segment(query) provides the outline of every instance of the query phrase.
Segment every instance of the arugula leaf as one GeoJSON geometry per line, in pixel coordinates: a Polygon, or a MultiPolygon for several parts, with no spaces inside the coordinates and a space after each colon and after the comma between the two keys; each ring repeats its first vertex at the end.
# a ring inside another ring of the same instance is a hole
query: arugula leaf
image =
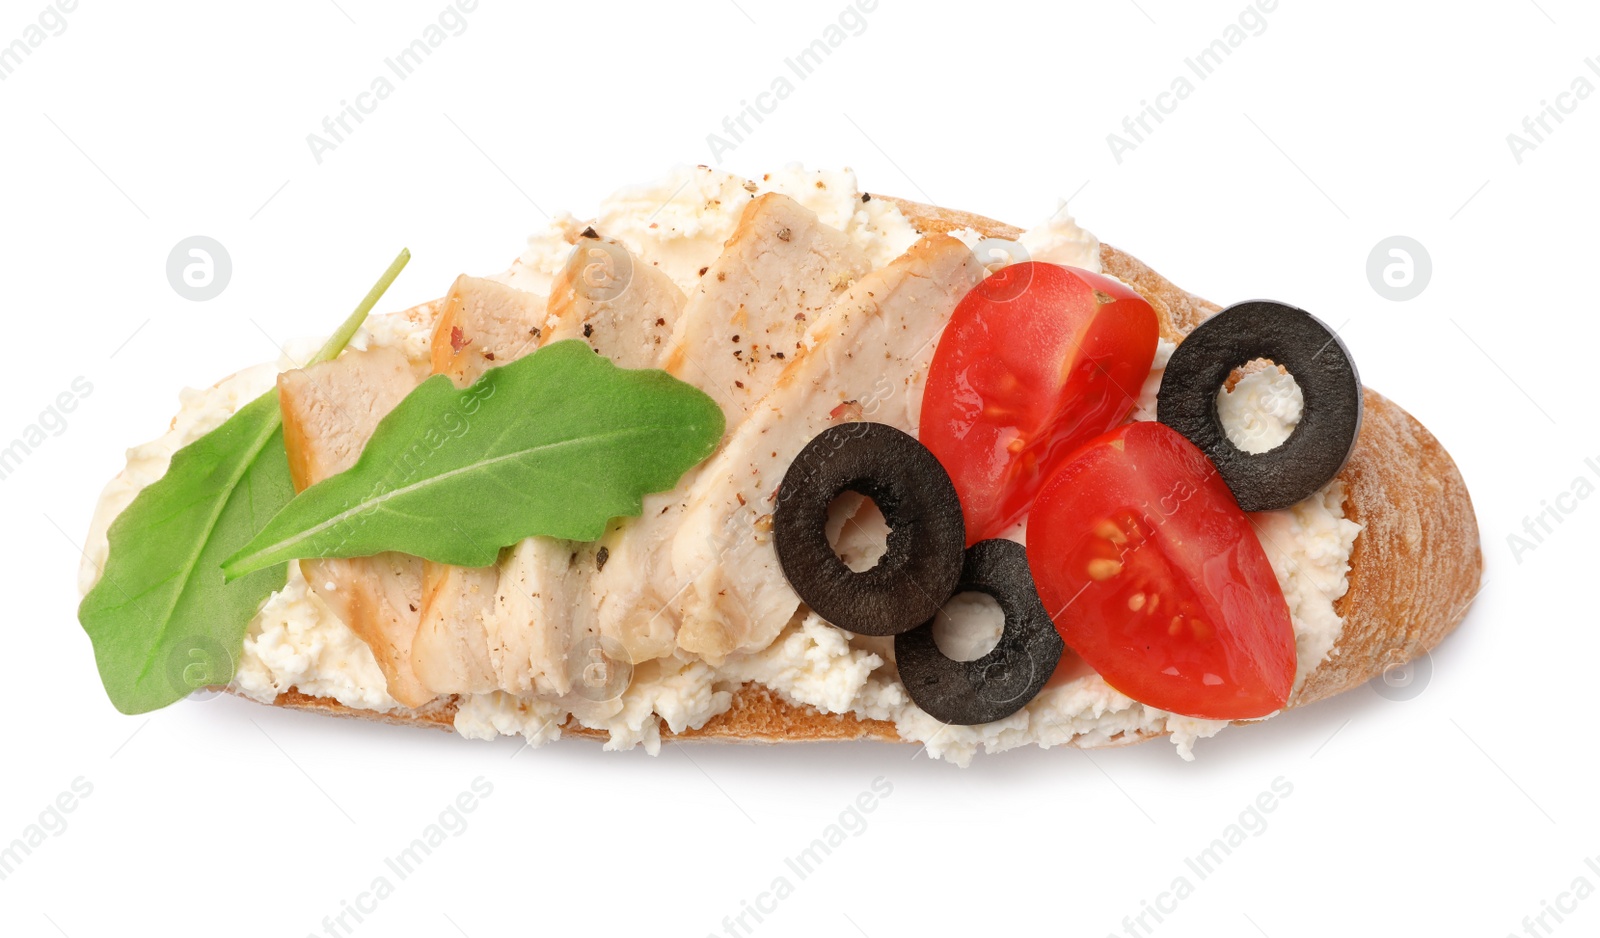
{"type": "Polygon", "coordinates": [[[109,528],[110,552],[102,576],[80,605],[78,618],[93,643],[102,682],[113,704],[123,713],[142,713],[174,703],[202,685],[226,683],[232,677],[234,652],[242,645],[246,626],[267,596],[287,582],[286,564],[267,569],[227,585],[214,567],[294,495],[285,454],[276,390],[255,399],[217,429],[176,452],[164,477],[141,492],[109,528]]]}
{"type": "MultiPolygon", "coordinates": [[[[139,493],[108,529],[109,554],[101,576],[79,606],[79,620],[92,642],[103,685],[116,709],[129,714],[146,713],[180,700],[199,687],[229,682],[249,623],[269,595],[287,583],[287,564],[265,567],[247,577],[226,583],[218,566],[293,498],[276,389],[245,405],[220,426],[176,452],[165,475],[139,493]]],[[[410,258],[403,250],[367,296],[319,351],[313,363],[336,357],[410,258]]]]}
{"type": "Polygon", "coordinates": [[[598,539],[610,518],[640,514],[643,494],[671,489],[683,474],[713,453],[725,427],[722,412],[709,395],[658,370],[621,370],[577,339],[554,343],[514,362],[490,370],[471,387],[458,391],[444,375],[427,379],[382,420],[354,466],[304,490],[223,567],[229,578],[243,577],[292,558],[356,557],[394,550],[451,565],[476,567],[494,564],[501,548],[536,534],[581,541],[598,539]]]}

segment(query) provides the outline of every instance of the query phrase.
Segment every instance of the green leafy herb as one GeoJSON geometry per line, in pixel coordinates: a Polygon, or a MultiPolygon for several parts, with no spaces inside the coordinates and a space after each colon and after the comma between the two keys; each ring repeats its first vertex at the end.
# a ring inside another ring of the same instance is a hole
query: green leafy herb
{"type": "MultiPolygon", "coordinates": [[[[285,453],[278,396],[275,389],[247,404],[220,426],[174,453],[166,475],[140,492],[108,529],[109,554],[101,576],[79,607],[79,620],[92,641],[102,682],[113,704],[125,714],[144,713],[178,701],[199,687],[229,682],[249,623],[269,595],[287,582],[286,564],[264,567],[248,576],[225,583],[220,563],[247,541],[294,495],[285,453]]],[[[410,257],[403,250],[362,302],[320,350],[312,363],[336,358],[410,257]]]]}
{"type": "Polygon", "coordinates": [[[433,376],[382,420],[354,466],[303,491],[223,567],[230,578],[242,577],[292,558],[357,557],[395,550],[453,566],[484,566],[494,563],[501,548],[536,534],[581,541],[599,538],[610,518],[640,513],[643,494],[673,488],[682,474],[711,454],[725,429],[721,410],[705,393],[658,370],[621,370],[577,339],[554,343],[522,359],[490,370],[470,388],[458,391],[445,376],[433,376]]]}

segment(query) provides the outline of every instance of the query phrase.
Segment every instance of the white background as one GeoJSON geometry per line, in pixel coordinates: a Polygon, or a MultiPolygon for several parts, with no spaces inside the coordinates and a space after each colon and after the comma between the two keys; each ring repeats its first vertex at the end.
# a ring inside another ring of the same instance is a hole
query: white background
{"type": "MultiPolygon", "coordinates": [[[[1369,688],[1201,743],[1192,765],[1161,743],[1098,753],[1027,750],[979,759],[965,772],[892,745],[667,749],[658,759],[571,740],[533,753],[418,730],[336,722],[222,698],[124,718],[107,703],[75,613],[78,552],[99,487],[122,466],[123,449],[163,430],[179,391],[278,355],[273,343],[330,329],[402,244],[416,255],[384,305],[394,309],[441,294],[456,273],[501,270],[548,211],[586,212],[610,189],[712,158],[706,139],[837,17],[845,1],[711,0],[696,5],[484,2],[452,37],[319,166],[304,139],[437,17],[444,0],[119,4],[89,0],[0,85],[0,252],[6,327],[0,442],[20,434],[79,375],[94,391],[0,487],[6,596],[0,680],[10,713],[0,783],[0,842],[10,841],[78,777],[93,786],[69,822],[0,883],[0,930],[8,935],[313,934],[480,775],[494,788],[455,836],[357,928],[357,935],[716,934],[878,776],[894,787],[855,835],[757,927],[756,934],[1114,933],[1183,874],[1195,885],[1155,935],[1509,934],[1571,887],[1600,849],[1591,765],[1597,617],[1592,566],[1600,505],[1584,502],[1519,564],[1506,539],[1600,458],[1590,382],[1598,100],[1587,100],[1518,164],[1505,138],[1588,68],[1600,15],[1578,0],[1327,4],[1288,0],[1140,146],[1115,161],[1105,139],[1237,18],[1245,0],[1110,0],[1039,7],[887,1],[721,165],[751,175],[791,161],[856,168],[863,187],[1033,224],[1069,195],[1080,222],[1192,290],[1223,303],[1261,295],[1295,302],[1340,326],[1367,382],[1404,404],[1446,443],[1471,484],[1482,528],[1488,587],[1414,699],[1391,702],[1369,688]],[[164,275],[168,251],[194,233],[219,239],[233,256],[233,282],[210,303],[180,299],[164,275]],[[1395,233],[1419,239],[1433,258],[1433,282],[1409,303],[1380,299],[1365,275],[1369,250],[1395,233]],[[1203,881],[1184,866],[1279,777],[1294,787],[1258,832],[1203,881]]],[[[0,44],[21,36],[44,0],[0,2],[0,44]]],[[[1600,899],[1584,899],[1554,932],[1600,931],[1600,899]]]]}

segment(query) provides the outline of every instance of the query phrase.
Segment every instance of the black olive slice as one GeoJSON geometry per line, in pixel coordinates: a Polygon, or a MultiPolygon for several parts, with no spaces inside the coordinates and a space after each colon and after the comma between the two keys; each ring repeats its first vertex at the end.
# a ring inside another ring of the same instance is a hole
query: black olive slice
{"type": "Polygon", "coordinates": [[[1165,369],[1158,397],[1158,419],[1186,437],[1211,459],[1244,511],[1264,511],[1289,507],[1316,492],[1341,471],[1354,446],[1362,418],[1362,388],[1355,364],[1336,332],[1302,309],[1271,301],[1251,301],[1231,306],[1196,327],[1176,349],[1165,369]],[[1217,411],[1216,395],[1234,369],[1261,357],[1288,370],[1302,391],[1305,405],[1299,422],[1283,444],[1257,455],[1242,451],[1228,438],[1217,411]]]}
{"type": "Polygon", "coordinates": [[[931,618],[950,595],[961,572],[965,530],[959,499],[951,480],[935,456],[912,436],[885,424],[854,422],[829,428],[812,439],[791,464],[781,484],[773,520],[776,549],[786,579],[805,604],[833,625],[862,635],[887,636],[904,632],[931,618]],[[870,570],[851,571],[830,545],[825,529],[830,503],[845,490],[873,499],[890,528],[885,555],[870,570]]]}
{"type": "Polygon", "coordinates": [[[1010,540],[989,539],[969,547],[955,593],[982,592],[996,599],[1006,618],[999,642],[988,654],[971,661],[956,661],[941,653],[934,640],[932,620],[895,638],[895,656],[900,678],[915,704],[941,722],[971,726],[1000,720],[1020,710],[1042,690],[1060,661],[1065,645],[1039,598],[1028,565],[1024,546],[1010,540]]]}

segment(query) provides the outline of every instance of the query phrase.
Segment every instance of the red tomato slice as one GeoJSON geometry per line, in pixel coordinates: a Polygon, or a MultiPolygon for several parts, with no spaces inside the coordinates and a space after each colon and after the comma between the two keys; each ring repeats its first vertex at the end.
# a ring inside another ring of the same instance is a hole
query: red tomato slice
{"type": "Polygon", "coordinates": [[[1000,270],[969,292],[958,305],[935,351],[922,404],[919,437],[951,475],[963,507],[970,544],[1001,534],[1027,514],[1040,485],[1060,458],[1126,419],[1151,368],[1158,337],[1157,317],[1147,301],[1118,281],[1079,269],[1026,261],[1000,270]]]}
{"type": "Polygon", "coordinates": [[[1136,422],[1103,435],[1072,455],[1046,482],[1029,517],[1026,555],[1040,594],[1065,642],[1118,690],[1141,703],[1186,716],[1223,720],[1261,718],[1285,706],[1297,667],[1295,641],[1286,600],[1250,522],[1209,460],[1183,436],[1158,422],[1136,422]]]}

